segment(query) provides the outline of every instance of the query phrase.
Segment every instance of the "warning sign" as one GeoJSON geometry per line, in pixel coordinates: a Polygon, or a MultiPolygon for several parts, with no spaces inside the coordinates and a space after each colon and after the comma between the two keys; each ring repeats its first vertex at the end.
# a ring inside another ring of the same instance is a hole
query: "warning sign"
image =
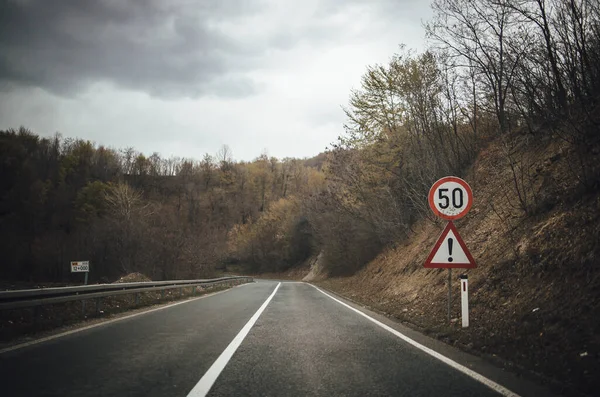
{"type": "Polygon", "coordinates": [[[476,264],[472,256],[458,232],[453,222],[449,222],[439,238],[424,264],[424,268],[475,268],[476,264]]]}

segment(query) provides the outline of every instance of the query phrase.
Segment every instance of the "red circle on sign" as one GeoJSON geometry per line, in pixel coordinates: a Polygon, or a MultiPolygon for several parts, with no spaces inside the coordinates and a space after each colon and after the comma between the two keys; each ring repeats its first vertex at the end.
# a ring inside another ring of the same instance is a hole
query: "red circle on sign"
{"type": "Polygon", "coordinates": [[[471,208],[473,201],[473,196],[471,188],[467,182],[460,178],[452,176],[448,176],[440,179],[434,183],[429,192],[428,196],[428,200],[430,207],[436,216],[448,220],[454,220],[459,219],[465,216],[471,208]],[[435,200],[436,193],[441,186],[447,183],[454,183],[459,185],[463,188],[467,195],[467,205],[457,213],[452,215],[441,212],[436,205],[435,200]]]}

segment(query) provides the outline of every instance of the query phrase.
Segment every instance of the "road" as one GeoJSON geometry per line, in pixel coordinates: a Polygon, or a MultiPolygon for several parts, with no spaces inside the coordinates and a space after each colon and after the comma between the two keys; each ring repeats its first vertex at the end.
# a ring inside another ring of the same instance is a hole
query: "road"
{"type": "Polygon", "coordinates": [[[479,360],[411,332],[390,321],[303,283],[259,281],[216,294],[95,327],[0,354],[0,382],[4,396],[204,396],[487,396],[510,395],[511,391],[524,395],[548,395],[536,386],[490,366],[479,360]]]}

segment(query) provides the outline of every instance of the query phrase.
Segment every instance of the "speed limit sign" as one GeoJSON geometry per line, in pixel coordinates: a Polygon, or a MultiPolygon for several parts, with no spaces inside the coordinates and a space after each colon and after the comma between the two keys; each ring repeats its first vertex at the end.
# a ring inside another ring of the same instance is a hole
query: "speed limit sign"
{"type": "Polygon", "coordinates": [[[467,182],[457,177],[449,176],[440,179],[434,183],[429,192],[428,199],[430,206],[435,215],[447,220],[455,220],[461,218],[467,214],[471,207],[473,202],[473,196],[472,191],[467,182]]]}

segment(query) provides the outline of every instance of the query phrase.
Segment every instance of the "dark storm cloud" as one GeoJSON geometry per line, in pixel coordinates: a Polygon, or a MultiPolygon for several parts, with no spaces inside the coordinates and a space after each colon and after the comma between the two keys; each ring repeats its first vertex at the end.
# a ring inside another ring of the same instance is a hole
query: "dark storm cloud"
{"type": "Polygon", "coordinates": [[[38,86],[63,95],[71,94],[87,83],[98,81],[109,81],[119,86],[145,91],[159,96],[194,96],[223,93],[227,96],[245,96],[253,93],[256,88],[251,81],[236,73],[242,62],[234,57],[243,56],[249,63],[254,55],[245,51],[242,44],[212,27],[216,22],[259,11],[251,2],[240,0],[229,1],[211,0],[190,1],[186,0],[52,0],[0,0],[0,80],[5,83],[38,86]]]}
{"type": "Polygon", "coordinates": [[[250,36],[236,31],[237,23],[247,17],[266,15],[277,0],[268,5],[266,0],[0,0],[0,91],[8,92],[19,86],[39,87],[61,96],[72,96],[91,83],[108,82],[120,88],[132,89],[167,98],[213,96],[232,98],[253,95],[261,88],[249,77],[249,72],[266,66],[263,58],[273,49],[288,51],[305,42],[315,49],[354,39],[347,28],[330,20],[353,6],[368,7],[382,24],[411,13],[410,4],[415,5],[418,0],[322,0],[318,2],[313,15],[297,24],[266,19],[254,26],[250,36]]]}
{"type": "Polygon", "coordinates": [[[344,115],[338,105],[345,103],[351,89],[358,86],[365,65],[386,61],[401,41],[413,46],[421,43],[420,20],[430,12],[427,0],[0,0],[0,130],[24,125],[46,137],[58,132],[115,147],[133,146],[147,154],[158,151],[165,156],[199,157],[206,152],[215,153],[223,143],[231,145],[237,158],[251,160],[266,147],[277,157],[314,155],[334,140],[342,130],[344,115]]]}

